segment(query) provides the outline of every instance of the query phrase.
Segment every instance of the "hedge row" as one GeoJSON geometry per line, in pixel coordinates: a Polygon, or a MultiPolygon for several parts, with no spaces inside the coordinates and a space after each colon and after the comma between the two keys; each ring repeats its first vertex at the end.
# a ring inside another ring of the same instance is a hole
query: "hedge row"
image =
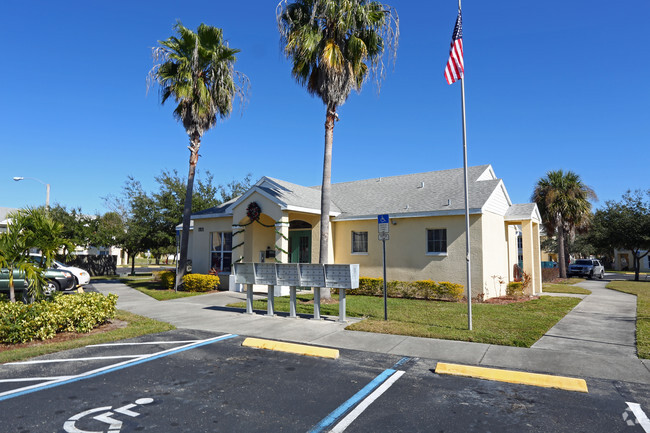
{"type": "Polygon", "coordinates": [[[51,301],[44,300],[30,304],[4,302],[0,302],[0,343],[24,343],[37,339],[44,340],[52,338],[59,332],[88,332],[97,326],[106,322],[115,316],[116,310],[117,295],[111,294],[105,296],[99,293],[84,293],[71,295],[55,294],[51,301]]]}
{"type": "Polygon", "coordinates": [[[214,275],[194,274],[187,274],[183,276],[183,290],[191,292],[205,292],[217,289],[219,282],[219,277],[214,275]]]}
{"type": "MultiPolygon", "coordinates": [[[[195,274],[185,274],[183,278],[182,286],[178,288],[180,290],[192,292],[204,292],[216,290],[220,282],[219,277],[215,275],[195,274]]],[[[153,272],[154,281],[160,281],[163,287],[168,290],[173,290],[176,276],[174,271],[153,272]]]]}
{"type": "MultiPolygon", "coordinates": [[[[461,300],[464,295],[464,285],[448,282],[437,282],[430,280],[421,280],[412,282],[400,281],[389,281],[387,284],[387,296],[393,298],[421,299],[430,300],[436,299],[453,300],[461,300]]],[[[359,280],[359,289],[346,290],[346,294],[355,295],[383,296],[383,279],[379,278],[360,277],[359,280]]]]}

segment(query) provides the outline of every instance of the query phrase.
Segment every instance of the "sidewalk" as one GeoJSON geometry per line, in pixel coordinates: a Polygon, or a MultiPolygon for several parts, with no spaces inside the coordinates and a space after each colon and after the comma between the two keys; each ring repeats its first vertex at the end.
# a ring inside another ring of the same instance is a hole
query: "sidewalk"
{"type": "Polygon", "coordinates": [[[440,361],[586,378],[587,377],[650,384],[650,360],[639,360],[629,345],[634,345],[636,297],[604,288],[605,282],[593,281],[586,287],[593,292],[531,348],[522,348],[455,341],[349,331],[343,329],[348,325],[329,318],[319,321],[303,318],[294,319],[282,316],[268,317],[261,312],[251,315],[224,307],[228,304],[243,301],[245,293],[224,292],[161,302],[119,283],[94,283],[94,287],[102,293],[114,293],[118,295],[118,308],[141,315],[170,323],[179,328],[187,328],[338,348],[425,358],[440,361]],[[629,310],[630,299],[634,301],[634,311],[629,310]],[[594,301],[586,301],[595,294],[594,301]],[[615,328],[619,334],[611,334],[615,328]]]}

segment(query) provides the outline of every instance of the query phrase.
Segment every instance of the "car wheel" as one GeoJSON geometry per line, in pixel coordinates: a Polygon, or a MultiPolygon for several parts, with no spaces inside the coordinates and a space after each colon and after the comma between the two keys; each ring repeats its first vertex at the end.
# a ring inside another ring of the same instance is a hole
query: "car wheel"
{"type": "Polygon", "coordinates": [[[601,271],[599,278],[602,279],[604,278],[604,271],[601,271]]]}
{"type": "Polygon", "coordinates": [[[50,296],[55,293],[58,289],[58,284],[53,281],[49,281],[48,280],[47,285],[44,289],[44,295],[46,296],[50,296]]]}
{"type": "Polygon", "coordinates": [[[74,278],[74,283],[72,288],[73,290],[77,288],[79,285],[79,281],[77,277],[76,276],[72,277],[74,278]]]}

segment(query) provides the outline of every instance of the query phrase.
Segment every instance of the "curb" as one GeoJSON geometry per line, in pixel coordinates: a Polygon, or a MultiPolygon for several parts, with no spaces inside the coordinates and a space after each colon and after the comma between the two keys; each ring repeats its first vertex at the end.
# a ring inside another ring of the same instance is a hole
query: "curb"
{"type": "Polygon", "coordinates": [[[556,376],[544,374],[530,373],[518,371],[469,366],[463,365],[443,363],[438,363],[434,373],[461,376],[512,383],[559,389],[580,392],[588,393],[587,385],[584,379],[579,379],[560,376],[556,376]]]}
{"type": "Polygon", "coordinates": [[[339,355],[339,350],[335,349],[312,346],[268,340],[253,338],[246,338],[241,346],[271,350],[280,351],[302,355],[320,357],[334,359],[338,359],[339,355]]]}

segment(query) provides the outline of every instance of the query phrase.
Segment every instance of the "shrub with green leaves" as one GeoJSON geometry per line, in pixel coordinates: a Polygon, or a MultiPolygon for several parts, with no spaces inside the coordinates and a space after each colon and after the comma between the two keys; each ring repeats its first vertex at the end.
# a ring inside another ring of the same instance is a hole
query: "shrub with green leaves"
{"type": "Polygon", "coordinates": [[[512,297],[519,297],[523,296],[524,284],[521,282],[509,282],[506,288],[506,295],[512,297]]]}
{"type": "Polygon", "coordinates": [[[219,277],[214,275],[196,274],[187,274],[183,276],[183,290],[191,292],[205,292],[210,291],[216,289],[219,283],[219,277]]]}
{"type": "MultiPolygon", "coordinates": [[[[448,282],[437,282],[430,280],[422,280],[413,282],[403,281],[389,281],[387,284],[387,296],[393,298],[418,299],[424,299],[428,300],[437,299],[460,300],[463,298],[464,290],[464,286],[460,284],[448,282]]],[[[383,279],[379,278],[360,277],[359,282],[359,288],[345,292],[352,295],[383,296],[383,279]]]]}
{"type": "Polygon", "coordinates": [[[116,312],[117,295],[111,294],[107,296],[97,293],[88,293],[69,295],[54,294],[52,301],[44,300],[30,304],[16,303],[0,303],[0,343],[23,343],[37,339],[44,340],[52,338],[59,332],[81,332],[86,333],[113,318],[116,312]]]}
{"type": "Polygon", "coordinates": [[[176,274],[174,271],[164,271],[158,273],[158,277],[161,282],[163,287],[168,290],[172,290],[174,289],[176,274]]]}

